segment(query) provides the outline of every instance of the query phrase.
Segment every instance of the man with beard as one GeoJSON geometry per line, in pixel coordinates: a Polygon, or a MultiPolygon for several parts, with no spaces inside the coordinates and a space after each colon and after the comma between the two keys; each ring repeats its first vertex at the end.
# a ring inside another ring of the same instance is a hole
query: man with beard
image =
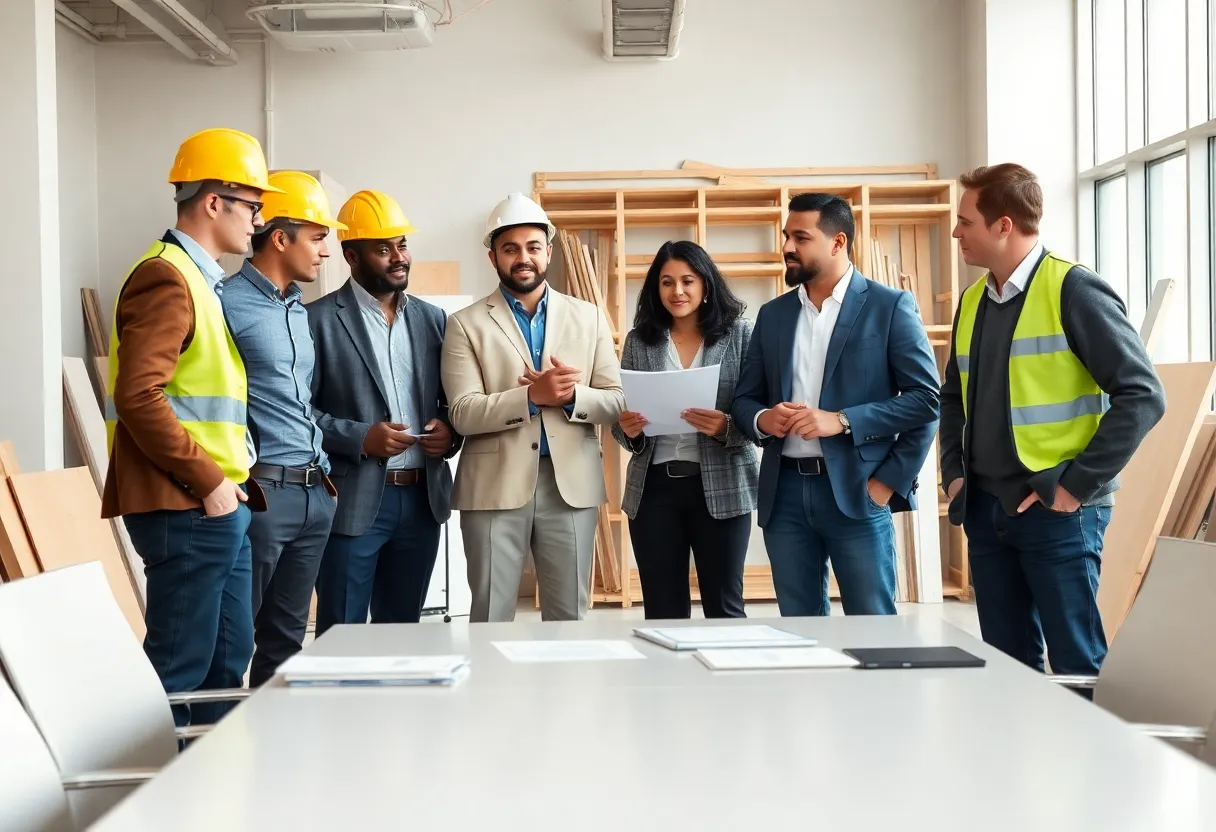
{"type": "Polygon", "coordinates": [[[467,438],[453,493],[453,507],[459,511],[472,597],[471,622],[513,620],[525,558],[530,550],[535,562],[543,620],[582,619],[587,609],[592,553],[598,509],[607,499],[596,426],[614,423],[624,407],[619,365],[608,320],[596,306],[553,291],[545,279],[556,231],[541,207],[520,193],[512,193],[491,212],[483,242],[501,283],[487,298],[453,315],[444,344],[441,375],[451,400],[451,423],[467,438]]]}
{"type": "Polygon", "coordinates": [[[359,191],[342,206],[337,219],[347,227],[338,234],[352,277],[339,289],[307,306],[317,356],[312,388],[314,406],[339,497],[331,535],[323,556],[318,581],[317,636],[336,623],[366,623],[369,611],[374,623],[418,622],[437,554],[441,525],[449,518],[452,477],[446,460],[460,448],[449,421],[447,401],[439,378],[439,360],[447,319],[442,309],[407,294],[411,258],[406,237],[415,230],[393,198],[375,191],[359,191]]]}
{"type": "Polygon", "coordinates": [[[764,446],[759,489],[759,515],[782,616],[829,615],[828,561],[837,578],[845,614],[894,614],[896,570],[891,512],[915,509],[916,478],[930,448],[937,425],[939,403],[937,367],[912,295],[868,280],[849,261],[855,230],[851,206],[837,195],[808,193],[791,199],[785,233],[786,284],[798,288],[765,304],[759,311],[732,408],[735,422],[764,446]]]}
{"type": "Polygon", "coordinates": [[[248,533],[252,549],[252,603],[255,649],[249,674],[251,686],[259,686],[270,678],[280,664],[299,651],[305,636],[310,602],[335,509],[333,486],[325,476],[329,466],[310,404],[314,351],[300,285],[315,282],[329,253],[326,240],[331,228],[346,228],[333,219],[324,189],[314,177],[300,171],[278,171],[269,176],[270,183],[284,192],[265,196],[262,214],[265,223],[252,238],[253,254],[236,274],[224,281],[220,290],[226,320],[246,367],[249,384],[248,418],[259,456],[250,472],[266,496],[268,511],[253,516],[248,533]]]}

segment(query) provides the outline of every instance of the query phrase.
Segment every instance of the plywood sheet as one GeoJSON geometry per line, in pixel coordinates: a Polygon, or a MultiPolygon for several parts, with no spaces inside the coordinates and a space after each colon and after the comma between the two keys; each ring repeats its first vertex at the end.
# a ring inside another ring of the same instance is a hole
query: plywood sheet
{"type": "Polygon", "coordinates": [[[409,279],[409,290],[414,295],[437,294],[447,295],[460,294],[460,263],[456,261],[434,261],[432,262],[415,262],[411,264],[409,279]]]}
{"type": "Polygon", "coordinates": [[[40,566],[46,571],[98,560],[103,566],[111,591],[137,637],[142,641],[145,634],[144,620],[136,593],[108,522],[101,517],[100,497],[88,468],[81,467],[20,475],[10,478],[13,492],[40,566]]]}
{"type": "Polygon", "coordinates": [[[24,526],[7,478],[20,473],[13,447],[9,441],[0,442],[0,577],[9,581],[36,574],[40,571],[38,563],[24,526]]]}
{"type": "Polygon", "coordinates": [[[1098,601],[1108,641],[1114,639],[1135,597],[1181,480],[1216,385],[1216,363],[1158,364],[1156,368],[1165,389],[1167,408],[1163,419],[1151,430],[1121,474],[1122,485],[1105,539],[1098,601]]]}
{"type": "Polygon", "coordinates": [[[1205,463],[1212,463],[1213,445],[1216,441],[1216,414],[1208,413],[1203,418],[1198,435],[1190,453],[1174,498],[1171,503],[1163,529],[1163,534],[1176,537],[1193,537],[1197,531],[1197,527],[1191,530],[1190,535],[1186,535],[1183,526],[1184,515],[1204,511],[1211,494],[1204,496],[1195,492],[1202,489],[1205,463]],[[1198,498],[1203,504],[1197,507],[1195,503],[1198,498]]]}
{"type": "MultiPolygon", "coordinates": [[[[98,495],[102,493],[109,463],[105,425],[100,409],[90,389],[87,369],[82,359],[66,356],[63,360],[63,377],[66,420],[70,427],[96,486],[98,495]]],[[[130,578],[137,590],[142,610],[146,604],[146,581],[142,562],[137,553],[122,520],[117,517],[109,522],[130,578]]]]}

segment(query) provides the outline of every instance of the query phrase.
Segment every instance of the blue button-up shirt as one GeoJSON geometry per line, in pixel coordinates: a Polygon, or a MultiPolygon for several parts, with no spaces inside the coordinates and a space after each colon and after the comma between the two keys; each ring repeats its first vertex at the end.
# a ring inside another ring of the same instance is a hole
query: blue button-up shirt
{"type": "MultiPolygon", "coordinates": [[[[549,292],[547,286],[534,314],[530,315],[521,302],[500,287],[500,290],[507,301],[520,328],[530,353],[535,371],[541,371],[541,360],[545,341],[547,310],[547,303],[549,292]]],[[[542,457],[550,454],[542,416],[540,445],[539,452],[542,457]]],[[[531,416],[536,417],[541,410],[529,400],[529,411],[531,416]]],[[[573,404],[563,406],[568,416],[573,412],[573,404]]]]}
{"type": "MultiPolygon", "coordinates": [[[[380,302],[353,279],[351,283],[359,305],[363,323],[371,344],[381,383],[387,397],[391,421],[407,426],[409,432],[416,435],[422,432],[424,426],[417,385],[418,375],[407,323],[406,308],[410,300],[405,291],[398,294],[396,314],[390,327],[380,302]]],[[[419,444],[415,443],[387,461],[387,469],[425,468],[425,457],[419,444]]]]}
{"type": "Polygon", "coordinates": [[[315,362],[314,346],[300,287],[293,282],[285,295],[247,260],[239,272],[221,283],[218,289],[228,326],[245,363],[248,380],[248,417],[258,434],[258,455],[261,462],[289,467],[304,467],[314,463],[329,471],[328,459],[322,449],[322,434],[314,419],[311,403],[311,385],[315,362]]]}

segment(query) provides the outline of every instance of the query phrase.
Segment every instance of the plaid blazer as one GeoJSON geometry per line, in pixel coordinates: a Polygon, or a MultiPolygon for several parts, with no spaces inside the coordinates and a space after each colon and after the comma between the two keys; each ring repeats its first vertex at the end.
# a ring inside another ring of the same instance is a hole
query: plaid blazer
{"type": "MultiPolygon", "coordinates": [[[[721,365],[716,407],[728,416],[728,429],[724,440],[698,434],[698,446],[701,458],[701,479],[709,512],[716,520],[734,517],[756,510],[759,469],[756,445],[729,418],[741,365],[753,330],[751,321],[739,318],[725,337],[704,349],[703,366],[721,365]]],[[[636,517],[654,450],[654,439],[644,434],[632,440],[623,433],[618,422],[612,426],[613,436],[620,445],[633,454],[628,465],[622,508],[631,519],[636,517]]],[[[642,341],[634,331],[629,331],[622,352],[621,368],[626,370],[659,371],[667,369],[667,341],[651,346],[642,341]]]]}

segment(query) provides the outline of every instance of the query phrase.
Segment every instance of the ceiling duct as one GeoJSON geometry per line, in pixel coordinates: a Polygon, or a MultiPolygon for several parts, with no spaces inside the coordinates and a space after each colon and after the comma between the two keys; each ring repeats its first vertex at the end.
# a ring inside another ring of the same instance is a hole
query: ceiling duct
{"type": "Polygon", "coordinates": [[[425,48],[434,42],[435,25],[421,6],[407,0],[400,2],[361,2],[357,0],[329,0],[329,2],[271,3],[250,8],[245,14],[255,21],[283,48],[300,51],[342,52],[399,50],[425,48]]]}
{"type": "Polygon", "coordinates": [[[683,25],[686,0],[602,0],[603,17],[603,55],[610,61],[669,60],[677,57],[679,38],[683,25]]]}

